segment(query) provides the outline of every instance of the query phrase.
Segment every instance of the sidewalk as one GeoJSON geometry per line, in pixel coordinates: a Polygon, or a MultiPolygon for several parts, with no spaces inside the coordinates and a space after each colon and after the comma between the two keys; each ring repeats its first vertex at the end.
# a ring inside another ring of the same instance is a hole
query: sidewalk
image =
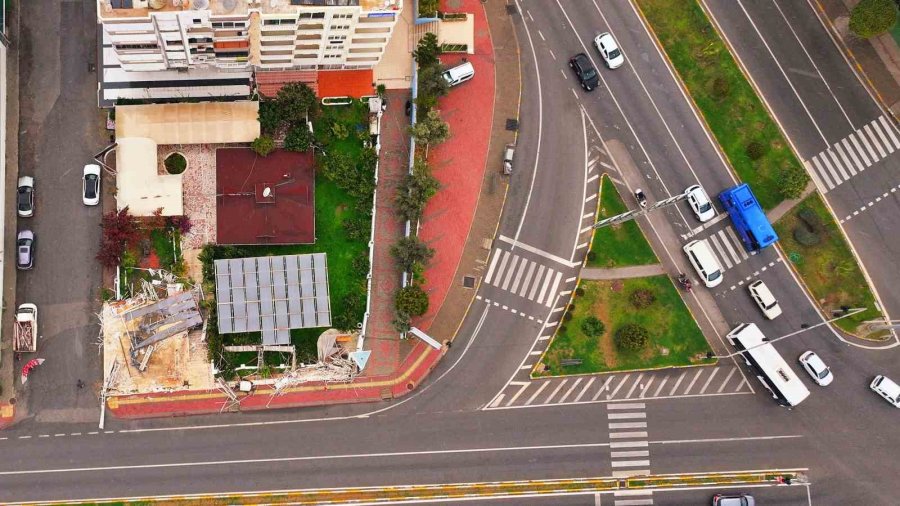
{"type": "Polygon", "coordinates": [[[393,326],[394,314],[393,297],[400,285],[400,274],[389,248],[403,235],[403,223],[397,218],[394,206],[397,185],[408,171],[409,139],[407,132],[409,118],[405,116],[405,103],[410,95],[408,90],[389,90],[386,94],[388,106],[382,117],[381,140],[381,150],[376,200],[372,278],[371,307],[366,334],[365,349],[373,351],[364,372],[365,377],[392,374],[400,364],[400,343],[399,334],[393,326]]]}
{"type": "Polygon", "coordinates": [[[613,268],[608,269],[604,268],[583,268],[580,275],[581,279],[592,280],[609,280],[647,277],[666,274],[665,270],[661,264],[648,265],[613,268]]]}
{"type": "Polygon", "coordinates": [[[895,118],[900,116],[900,48],[889,32],[867,40],[858,38],[851,34],[848,27],[850,7],[856,4],[858,0],[816,0],[817,14],[826,22],[832,34],[836,36],[843,50],[867,84],[884,106],[894,114],[895,118]]]}
{"type": "MultiPolygon", "coordinates": [[[[290,408],[346,403],[375,402],[400,397],[412,391],[433,369],[447,348],[436,350],[419,341],[403,362],[398,372],[389,375],[358,379],[350,383],[312,383],[290,388],[275,398],[272,387],[260,387],[248,394],[238,393],[240,404],[230,411],[249,411],[290,408]]],[[[134,419],[219,413],[230,400],[220,391],[203,390],[113,397],[108,400],[109,411],[118,418],[134,419]]]]}
{"type": "MultiPolygon", "coordinates": [[[[474,0],[442,1],[442,8],[448,12],[468,12],[475,15],[475,54],[468,57],[476,68],[476,78],[453,90],[438,105],[451,127],[451,139],[434,151],[430,157],[437,176],[444,186],[428,207],[422,233],[423,239],[438,245],[438,253],[426,275],[431,299],[430,311],[416,325],[429,325],[429,335],[440,341],[453,339],[475,294],[474,289],[464,287],[461,280],[465,276],[481,277],[502,210],[508,183],[500,173],[502,146],[515,140],[515,132],[505,130],[506,119],[518,119],[519,86],[509,84],[519,82],[518,47],[512,23],[503,2],[481,2],[474,0]],[[497,82],[495,75],[505,76],[502,82],[497,82]],[[453,245],[453,255],[447,245],[451,240],[453,245]]],[[[444,63],[450,64],[460,59],[461,55],[452,60],[444,58],[444,63]]]]}

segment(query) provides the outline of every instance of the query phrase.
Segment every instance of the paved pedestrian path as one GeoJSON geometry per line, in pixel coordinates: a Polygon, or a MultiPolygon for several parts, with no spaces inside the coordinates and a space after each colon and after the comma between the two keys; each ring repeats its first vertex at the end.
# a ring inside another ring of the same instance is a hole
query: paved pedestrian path
{"type": "Polygon", "coordinates": [[[581,272],[581,278],[589,280],[608,280],[646,277],[665,274],[663,266],[659,264],[650,265],[636,266],[614,268],[584,268],[581,272]]]}
{"type": "Polygon", "coordinates": [[[409,142],[407,134],[408,120],[405,114],[404,104],[409,97],[408,90],[389,90],[386,95],[389,105],[382,117],[381,134],[381,147],[376,202],[372,279],[371,306],[366,332],[365,349],[373,351],[363,374],[367,376],[391,374],[400,364],[400,349],[399,334],[391,323],[394,319],[393,298],[400,282],[400,276],[397,265],[390,253],[390,248],[403,234],[403,225],[397,216],[394,207],[397,186],[408,170],[409,142]]]}

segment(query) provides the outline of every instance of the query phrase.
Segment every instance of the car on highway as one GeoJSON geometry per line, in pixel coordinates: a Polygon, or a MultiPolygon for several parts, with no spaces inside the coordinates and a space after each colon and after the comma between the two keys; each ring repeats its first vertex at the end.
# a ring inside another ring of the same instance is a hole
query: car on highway
{"type": "Polygon", "coordinates": [[[683,249],[689,260],[706,287],[711,288],[719,285],[723,280],[723,276],[722,269],[717,259],[705,240],[693,240],[685,245],[683,249]]]}
{"type": "Polygon", "coordinates": [[[19,217],[31,217],[34,213],[34,178],[29,176],[23,176],[18,178],[17,191],[17,213],[19,217]]]}
{"type": "Polygon", "coordinates": [[[84,166],[83,173],[82,187],[83,191],[83,203],[87,206],[94,206],[99,204],[100,198],[101,178],[100,167],[95,164],[89,164],[84,166]]]}
{"type": "Polygon", "coordinates": [[[614,38],[609,32],[599,34],[595,37],[593,42],[595,47],[603,59],[606,65],[610,69],[615,69],[621,66],[624,62],[624,56],[621,51],[614,38]]]}
{"type": "Polygon", "coordinates": [[[713,498],[713,506],[755,506],[755,501],[752,495],[741,493],[739,494],[716,494],[713,498]]]}
{"type": "Polygon", "coordinates": [[[895,407],[900,408],[900,386],[892,380],[882,375],[877,375],[870,384],[870,389],[878,394],[895,407]]]}
{"type": "Polygon", "coordinates": [[[772,320],[781,315],[782,311],[777,300],[767,286],[762,280],[758,280],[748,285],[748,289],[751,296],[768,320],[772,320]]]}
{"type": "Polygon", "coordinates": [[[21,230],[17,236],[17,250],[16,265],[18,270],[28,270],[33,268],[34,264],[34,258],[35,250],[34,246],[35,242],[35,234],[30,230],[21,230]]]}
{"type": "Polygon", "coordinates": [[[583,89],[587,91],[591,91],[596,88],[599,82],[599,76],[588,56],[584,53],[578,53],[569,60],[569,65],[574,71],[583,89]]]}
{"type": "Polygon", "coordinates": [[[698,184],[688,187],[685,191],[686,198],[692,210],[700,222],[705,222],[715,217],[715,209],[708,195],[703,188],[698,184]]]}
{"type": "Polygon", "coordinates": [[[830,369],[814,351],[807,351],[799,357],[799,361],[808,374],[810,375],[815,383],[821,386],[826,386],[832,383],[834,377],[830,369]]]}

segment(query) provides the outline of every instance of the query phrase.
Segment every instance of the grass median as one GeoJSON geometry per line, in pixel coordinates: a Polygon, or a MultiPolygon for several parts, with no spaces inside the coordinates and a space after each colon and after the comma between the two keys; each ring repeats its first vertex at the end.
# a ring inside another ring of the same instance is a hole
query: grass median
{"type": "Polygon", "coordinates": [[[705,357],[711,351],[702,333],[667,275],[651,277],[603,281],[581,280],[573,304],[553,340],[543,358],[536,376],[594,373],[703,364],[716,361],[705,357]],[[646,345],[636,350],[629,350],[617,345],[616,333],[625,325],[637,325],[647,330],[649,338],[646,345]],[[591,317],[599,319],[605,328],[599,336],[591,334],[584,323],[591,317]]]}
{"type": "Polygon", "coordinates": [[[793,153],[773,120],[696,0],[635,0],[640,8],[729,160],[741,179],[751,185],[755,194],[763,207],[769,211],[786,198],[797,198],[809,182],[809,177],[793,153]]]}
{"type": "MultiPolygon", "coordinates": [[[[587,267],[604,268],[612,268],[628,266],[658,264],[658,259],[635,221],[632,220],[624,223],[604,227],[595,231],[590,252],[588,258],[587,267]]],[[[627,211],[627,207],[609,177],[604,174],[601,185],[599,219],[603,219],[623,213],[627,211]]]]}
{"type": "Polygon", "coordinates": [[[846,331],[864,337],[866,332],[858,326],[861,322],[878,318],[882,315],[876,308],[874,297],[845,239],[819,194],[815,193],[805,199],[774,225],[780,239],[780,245],[787,255],[790,262],[803,279],[814,297],[828,316],[844,307],[853,308],[867,308],[867,310],[835,322],[837,326],[846,331]]]}

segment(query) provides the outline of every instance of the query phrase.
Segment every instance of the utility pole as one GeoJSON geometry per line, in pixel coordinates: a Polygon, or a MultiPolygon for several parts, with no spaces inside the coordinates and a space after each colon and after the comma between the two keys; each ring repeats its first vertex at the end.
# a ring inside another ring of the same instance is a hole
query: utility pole
{"type": "Polygon", "coordinates": [[[651,211],[674,204],[687,198],[687,193],[682,193],[656,202],[646,208],[642,208],[627,211],[618,215],[603,219],[595,223],[591,228],[598,229],[607,226],[632,220],[647,214],[651,211]]]}

